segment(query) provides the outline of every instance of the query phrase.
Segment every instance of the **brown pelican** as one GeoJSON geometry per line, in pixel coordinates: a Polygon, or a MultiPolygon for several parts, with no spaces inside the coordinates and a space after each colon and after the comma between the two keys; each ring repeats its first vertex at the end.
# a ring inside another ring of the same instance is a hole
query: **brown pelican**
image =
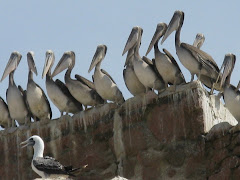
{"type": "MultiPolygon", "coordinates": [[[[210,77],[205,75],[201,75],[201,82],[207,87],[211,89],[210,95],[211,94],[212,94],[214,89],[219,90],[217,91],[222,91],[222,88],[220,88],[221,74],[220,75],[220,79],[219,77],[218,83],[215,83],[214,79],[210,78],[210,77]]],[[[205,40],[205,36],[201,33],[198,33],[196,36],[195,40],[194,41],[193,46],[194,46],[199,49],[200,49],[203,44],[205,40]]],[[[197,75],[198,77],[198,74],[197,75]]]]}
{"type": "Polygon", "coordinates": [[[158,76],[154,69],[140,57],[139,53],[139,49],[141,42],[142,32],[143,32],[142,28],[137,26],[138,27],[133,27],[133,28],[126,44],[122,55],[123,55],[132,48],[134,48],[134,52],[133,63],[134,71],[139,80],[144,86],[147,92],[150,87],[159,91],[163,89],[164,89],[164,83],[162,79],[158,77],[158,76]]]}
{"type": "Polygon", "coordinates": [[[63,114],[63,112],[69,113],[73,113],[74,114],[82,110],[82,104],[77,101],[71,94],[65,84],[59,80],[54,81],[51,76],[51,69],[53,65],[55,60],[55,56],[53,52],[54,51],[48,50],[46,53],[46,58],[42,76],[43,79],[46,75],[46,86],[47,92],[49,97],[56,107],[60,110],[62,116],[63,114]]]}
{"type": "Polygon", "coordinates": [[[65,74],[65,82],[68,89],[74,98],[85,106],[85,109],[87,109],[87,106],[95,106],[99,104],[103,104],[105,102],[104,101],[99,95],[94,88],[94,86],[92,82],[88,81],[83,81],[71,79],[70,75],[71,75],[72,70],[75,65],[75,53],[72,51],[68,51],[63,54],[63,55],[56,67],[52,75],[53,78],[55,76],[64,70],[67,69],[66,73],[65,74]]]}
{"type": "Polygon", "coordinates": [[[10,116],[12,120],[12,126],[16,125],[15,124],[14,120],[16,120],[20,126],[28,123],[30,122],[30,118],[28,109],[24,100],[23,95],[16,85],[14,81],[14,73],[22,57],[22,55],[18,52],[14,51],[11,55],[7,65],[2,76],[1,81],[6,78],[7,75],[9,75],[9,86],[6,92],[6,97],[8,105],[10,116]]]}
{"type": "Polygon", "coordinates": [[[135,96],[140,95],[146,93],[146,89],[142,83],[139,80],[136,75],[134,71],[133,65],[134,53],[134,48],[130,48],[128,52],[125,64],[125,69],[123,71],[123,75],[126,86],[132,95],[135,96]]]}
{"type": "Polygon", "coordinates": [[[175,12],[170,22],[167,30],[161,42],[162,43],[166,40],[169,35],[175,30],[176,30],[175,39],[175,43],[177,55],[178,55],[179,59],[184,66],[190,71],[191,75],[191,81],[193,81],[195,73],[196,74],[198,75],[198,78],[201,82],[201,75],[204,75],[209,77],[216,81],[219,71],[219,69],[216,63],[211,56],[199,49],[191,45],[185,43],[181,43],[180,40],[180,34],[184,19],[184,12],[180,11],[175,11],[175,12]]]}
{"type": "Polygon", "coordinates": [[[11,127],[10,122],[11,124],[11,120],[9,110],[7,105],[3,99],[2,98],[1,96],[0,98],[0,126],[3,128],[11,127]]]}
{"type": "Polygon", "coordinates": [[[28,104],[33,116],[35,121],[37,120],[46,119],[51,119],[52,117],[52,113],[50,105],[48,100],[44,92],[40,86],[33,81],[33,71],[37,76],[37,70],[35,66],[34,59],[33,60],[34,53],[31,51],[27,53],[27,58],[29,69],[28,79],[26,97],[27,95],[27,100],[28,104]]]}
{"type": "Polygon", "coordinates": [[[233,69],[235,64],[236,58],[236,57],[234,54],[230,53],[228,54],[226,54],[222,65],[221,70],[224,68],[220,85],[221,88],[223,85],[223,95],[225,103],[225,105],[238,122],[240,122],[240,91],[238,90],[240,85],[240,82],[237,87],[237,88],[234,86],[230,84],[230,80],[233,69]]]}
{"type": "Polygon", "coordinates": [[[176,85],[183,84],[181,83],[186,83],[185,80],[185,79],[177,63],[173,56],[165,49],[163,49],[164,53],[163,53],[159,50],[158,45],[159,39],[163,36],[167,29],[167,25],[164,23],[159,23],[157,26],[155,33],[150,44],[146,53],[146,55],[150,52],[153,46],[154,46],[155,59],[153,62],[161,76],[162,77],[165,84],[165,88],[167,88],[169,83],[174,85],[174,89],[176,89],[176,85]]]}
{"type": "Polygon", "coordinates": [[[98,45],[95,53],[88,71],[88,74],[95,66],[95,69],[93,77],[94,87],[95,85],[96,90],[101,97],[105,100],[109,100],[121,104],[125,101],[121,91],[118,88],[115,82],[112,78],[105,70],[101,69],[100,70],[101,63],[105,56],[107,51],[107,46],[105,45],[98,45]]]}

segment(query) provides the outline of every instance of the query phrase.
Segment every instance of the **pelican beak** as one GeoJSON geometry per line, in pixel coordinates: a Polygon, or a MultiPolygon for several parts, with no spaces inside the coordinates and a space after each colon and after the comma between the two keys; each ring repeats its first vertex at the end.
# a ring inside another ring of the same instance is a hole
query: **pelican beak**
{"type": "Polygon", "coordinates": [[[22,55],[18,52],[13,52],[11,55],[9,60],[4,71],[3,75],[1,79],[1,82],[5,79],[7,75],[8,75],[17,68],[18,65],[22,57],[22,55]]]}
{"type": "Polygon", "coordinates": [[[139,35],[140,31],[138,30],[141,28],[137,26],[135,28],[134,26],[130,34],[124,49],[122,54],[123,56],[126,52],[137,44],[139,37],[140,33],[139,35]]]}
{"type": "Polygon", "coordinates": [[[157,26],[156,30],[150,44],[146,53],[146,57],[147,55],[151,50],[155,43],[158,43],[159,39],[164,35],[167,29],[167,25],[164,23],[159,23],[157,26]]]}
{"type": "Polygon", "coordinates": [[[91,64],[89,68],[88,73],[100,62],[103,60],[106,54],[107,50],[107,46],[105,45],[100,45],[98,46],[97,47],[97,48],[93,58],[91,64]]]}
{"type": "Polygon", "coordinates": [[[134,48],[130,48],[128,51],[126,59],[124,66],[124,67],[128,65],[133,57],[134,55],[134,48]]]}
{"type": "Polygon", "coordinates": [[[29,146],[34,146],[35,142],[35,141],[30,138],[31,139],[29,139],[25,141],[20,143],[21,148],[23,148],[29,146]]]}
{"type": "Polygon", "coordinates": [[[72,52],[68,51],[66,52],[65,52],[55,68],[54,73],[53,71],[52,77],[53,77],[60,73],[64,70],[68,68],[72,65],[72,61],[74,60],[72,60],[70,55],[71,53],[72,52]]]}
{"type": "Polygon", "coordinates": [[[34,53],[31,51],[27,53],[27,58],[29,69],[37,75],[37,70],[35,65],[34,58],[33,59],[34,53]]]}
{"type": "Polygon", "coordinates": [[[200,49],[205,40],[205,38],[203,34],[199,33],[196,35],[196,36],[195,40],[193,44],[193,46],[198,48],[199,49],[200,49]]]}
{"type": "Polygon", "coordinates": [[[49,51],[46,52],[46,57],[44,66],[42,74],[42,78],[44,78],[49,70],[53,64],[55,59],[53,52],[49,50],[49,51]]]}
{"type": "MultiPolygon", "coordinates": [[[[181,18],[184,18],[184,13],[181,11],[175,11],[175,12],[169,24],[165,34],[161,42],[162,45],[163,43],[168,37],[171,33],[179,28],[180,24],[181,18]]],[[[183,20],[182,21],[183,23],[183,20]]]]}
{"type": "Polygon", "coordinates": [[[222,86],[225,82],[227,77],[230,75],[231,75],[231,73],[233,70],[235,64],[236,58],[236,56],[234,54],[230,53],[228,54],[226,54],[224,60],[224,61],[219,72],[222,72],[220,71],[224,68],[221,81],[220,83],[220,87],[222,87],[222,86]]]}

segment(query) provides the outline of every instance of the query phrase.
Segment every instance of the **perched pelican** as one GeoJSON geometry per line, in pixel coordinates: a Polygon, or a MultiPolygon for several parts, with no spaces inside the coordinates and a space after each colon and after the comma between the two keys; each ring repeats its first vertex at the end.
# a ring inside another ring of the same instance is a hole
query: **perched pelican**
{"type": "Polygon", "coordinates": [[[143,84],[147,92],[148,91],[150,87],[159,91],[163,90],[164,88],[164,83],[162,79],[158,77],[158,76],[154,69],[140,57],[139,53],[139,49],[141,42],[142,32],[143,32],[142,28],[138,27],[133,27],[133,28],[126,44],[122,55],[123,55],[132,48],[134,48],[133,66],[134,70],[135,73],[140,82],[143,84]]]}
{"type": "Polygon", "coordinates": [[[238,122],[240,122],[240,91],[238,90],[240,86],[240,81],[238,84],[237,88],[234,86],[230,84],[230,80],[233,69],[235,64],[236,58],[236,57],[234,54],[230,53],[228,54],[226,54],[222,65],[221,70],[224,68],[220,85],[221,88],[223,85],[223,95],[225,103],[225,105],[238,122]]]}
{"type": "Polygon", "coordinates": [[[47,92],[49,97],[56,107],[60,110],[62,116],[63,114],[63,112],[70,113],[74,114],[82,110],[83,110],[82,105],[82,104],[77,101],[71,94],[65,84],[59,80],[54,81],[51,76],[51,69],[54,63],[55,59],[55,57],[53,51],[49,50],[46,53],[46,58],[42,76],[43,79],[46,75],[46,86],[47,92]]]}
{"type": "Polygon", "coordinates": [[[146,89],[142,83],[139,80],[136,75],[134,71],[133,65],[134,53],[134,48],[130,48],[128,52],[125,64],[125,69],[123,71],[123,75],[126,86],[132,95],[135,96],[140,95],[146,93],[146,89]]]}
{"type": "Polygon", "coordinates": [[[95,85],[96,90],[101,97],[105,100],[109,100],[121,104],[125,101],[121,91],[118,88],[115,82],[112,78],[105,70],[101,69],[100,70],[101,63],[105,56],[107,51],[107,46],[105,45],[98,45],[95,53],[88,71],[88,74],[95,66],[95,69],[93,77],[94,87],[95,85]]]}
{"type": "Polygon", "coordinates": [[[191,45],[185,43],[181,43],[180,38],[180,34],[184,19],[184,12],[180,11],[175,11],[175,12],[170,22],[167,30],[161,42],[161,45],[173,31],[176,30],[175,39],[176,52],[182,64],[190,71],[191,75],[191,81],[193,81],[195,73],[196,74],[198,75],[198,78],[201,82],[201,75],[204,75],[209,77],[215,81],[216,81],[219,71],[219,69],[216,63],[211,56],[199,49],[191,45]]]}
{"type": "Polygon", "coordinates": [[[26,97],[27,95],[27,101],[30,109],[32,113],[33,117],[36,122],[36,120],[47,119],[51,119],[52,117],[52,113],[50,105],[48,100],[44,92],[40,86],[33,81],[33,71],[37,76],[37,70],[35,66],[34,59],[33,60],[34,53],[31,51],[27,53],[27,58],[29,69],[28,79],[26,97]]]}
{"type": "Polygon", "coordinates": [[[170,53],[165,49],[163,49],[164,53],[163,53],[159,50],[158,45],[159,40],[164,34],[166,32],[167,26],[165,23],[159,23],[157,26],[155,33],[150,44],[146,53],[146,55],[150,52],[153,46],[154,46],[155,60],[153,61],[165,84],[165,88],[167,88],[169,83],[174,85],[174,89],[176,89],[176,85],[182,84],[185,83],[185,79],[176,61],[170,53]]]}
{"type": "MultiPolygon", "coordinates": [[[[222,88],[220,88],[221,75],[220,73],[220,77],[217,83],[214,82],[214,79],[210,78],[210,77],[205,75],[201,75],[201,82],[207,87],[211,89],[211,90],[210,94],[212,94],[214,89],[219,90],[217,91],[222,91],[222,88]]],[[[193,46],[194,46],[199,49],[200,49],[203,44],[205,40],[205,36],[201,33],[198,33],[196,36],[195,40],[194,41],[193,46]]],[[[198,77],[198,74],[197,75],[198,77]]]]}
{"type": "Polygon", "coordinates": [[[31,164],[31,166],[34,172],[35,172],[40,176],[45,179],[46,178],[58,178],[62,177],[63,178],[67,178],[70,176],[75,177],[75,174],[82,170],[84,168],[88,166],[86,165],[80,168],[77,168],[73,169],[72,166],[65,166],[60,163],[60,162],[53,158],[48,156],[43,157],[44,147],[44,143],[40,136],[34,135],[29,138],[25,141],[21,143],[20,142],[21,148],[23,148],[27,146],[33,146],[34,152],[33,158],[31,164]]]}
{"type": "Polygon", "coordinates": [[[2,98],[1,96],[0,98],[0,126],[3,128],[11,127],[11,120],[9,110],[7,105],[3,99],[2,98]]]}
{"type": "Polygon", "coordinates": [[[99,95],[94,88],[94,86],[92,82],[86,80],[87,79],[80,77],[82,76],[77,76],[80,78],[79,80],[77,80],[71,79],[70,75],[71,75],[72,70],[75,65],[75,53],[72,51],[68,51],[63,54],[63,55],[56,67],[52,75],[53,78],[55,76],[64,70],[67,69],[66,73],[65,74],[65,82],[68,89],[74,98],[85,106],[85,109],[87,109],[87,106],[95,106],[99,104],[103,104],[105,102],[104,101],[99,95]],[[87,81],[80,81],[81,78],[82,79],[84,79],[87,81]]]}
{"type": "Polygon", "coordinates": [[[14,81],[14,73],[22,57],[22,55],[18,52],[14,51],[11,55],[7,65],[2,76],[1,81],[6,78],[7,75],[9,75],[9,86],[6,92],[6,97],[8,105],[10,116],[12,120],[12,126],[15,126],[15,124],[14,120],[16,120],[20,126],[28,123],[30,123],[30,117],[29,112],[24,99],[23,96],[23,95],[16,85],[14,81]]]}

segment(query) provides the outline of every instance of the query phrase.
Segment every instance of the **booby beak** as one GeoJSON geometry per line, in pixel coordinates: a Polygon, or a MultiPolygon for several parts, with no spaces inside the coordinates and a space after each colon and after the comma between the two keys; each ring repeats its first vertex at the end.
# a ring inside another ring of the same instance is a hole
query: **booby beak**
{"type": "Polygon", "coordinates": [[[31,51],[27,53],[27,58],[29,69],[37,75],[37,70],[35,65],[34,58],[33,59],[34,53],[31,51]]]}
{"type": "Polygon", "coordinates": [[[159,23],[157,26],[156,30],[150,44],[146,53],[146,57],[147,55],[151,50],[155,43],[159,41],[159,40],[165,33],[167,29],[167,25],[164,23],[159,23]]]}
{"type": "Polygon", "coordinates": [[[169,24],[166,32],[161,42],[162,45],[163,43],[173,31],[177,30],[181,24],[180,25],[181,18],[184,18],[184,13],[181,11],[175,11],[175,12],[169,24]]]}
{"type": "Polygon", "coordinates": [[[193,46],[194,46],[200,49],[200,48],[204,42],[205,40],[205,36],[203,34],[199,33],[196,35],[196,36],[195,40],[193,44],[193,46]]]}
{"type": "Polygon", "coordinates": [[[234,54],[230,53],[228,54],[226,54],[224,60],[224,61],[219,72],[222,72],[220,71],[224,68],[221,81],[220,83],[220,87],[222,87],[222,86],[225,82],[227,77],[230,75],[233,70],[235,64],[236,58],[236,56],[234,54]]]}
{"type": "Polygon", "coordinates": [[[141,32],[140,30],[141,28],[137,26],[135,27],[133,27],[128,39],[122,54],[123,55],[130,49],[137,44],[139,37],[139,33],[141,32]]]}
{"type": "Polygon", "coordinates": [[[105,45],[98,45],[95,53],[90,66],[88,72],[89,73],[97,64],[103,60],[106,54],[107,50],[107,46],[105,45]]]}
{"type": "Polygon", "coordinates": [[[29,146],[34,146],[35,142],[32,138],[30,138],[25,141],[20,143],[21,148],[23,148],[29,146]]]}
{"type": "Polygon", "coordinates": [[[18,65],[22,57],[22,55],[18,52],[14,51],[14,53],[13,51],[8,62],[4,71],[3,75],[1,79],[1,82],[5,79],[7,75],[8,75],[17,68],[18,65]]]}
{"type": "Polygon", "coordinates": [[[52,72],[52,77],[53,77],[60,73],[64,70],[68,68],[72,65],[73,61],[72,63],[73,60],[71,58],[71,54],[74,52],[68,51],[66,52],[65,52],[55,68],[53,74],[52,72]]]}
{"type": "Polygon", "coordinates": [[[49,50],[46,52],[46,57],[44,66],[42,74],[42,80],[44,78],[49,70],[53,64],[55,59],[53,51],[49,50]]]}

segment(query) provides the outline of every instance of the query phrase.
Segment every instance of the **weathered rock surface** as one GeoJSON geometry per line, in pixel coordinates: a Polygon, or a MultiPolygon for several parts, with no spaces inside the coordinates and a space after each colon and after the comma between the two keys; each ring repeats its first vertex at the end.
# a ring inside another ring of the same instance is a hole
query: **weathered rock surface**
{"type": "Polygon", "coordinates": [[[151,92],[142,97],[135,97],[127,100],[123,105],[119,107],[115,104],[108,104],[76,114],[72,117],[68,116],[64,116],[55,120],[32,123],[30,127],[21,127],[14,130],[0,132],[0,154],[2,155],[0,159],[0,175],[6,180],[25,180],[39,178],[31,169],[31,161],[33,153],[32,148],[20,149],[19,144],[32,135],[36,134],[42,137],[45,143],[45,155],[52,156],[59,160],[63,164],[78,167],[88,164],[87,168],[80,176],[74,179],[89,180],[94,180],[111,179],[118,175],[127,179],[135,180],[182,179],[195,179],[193,180],[234,178],[238,177],[240,173],[240,132],[230,133],[226,129],[238,123],[215,96],[209,96],[199,83],[195,82],[177,87],[177,92],[165,92],[158,96],[155,93],[151,92]],[[207,134],[212,127],[221,122],[227,122],[231,124],[213,128],[210,135],[207,134]]]}

